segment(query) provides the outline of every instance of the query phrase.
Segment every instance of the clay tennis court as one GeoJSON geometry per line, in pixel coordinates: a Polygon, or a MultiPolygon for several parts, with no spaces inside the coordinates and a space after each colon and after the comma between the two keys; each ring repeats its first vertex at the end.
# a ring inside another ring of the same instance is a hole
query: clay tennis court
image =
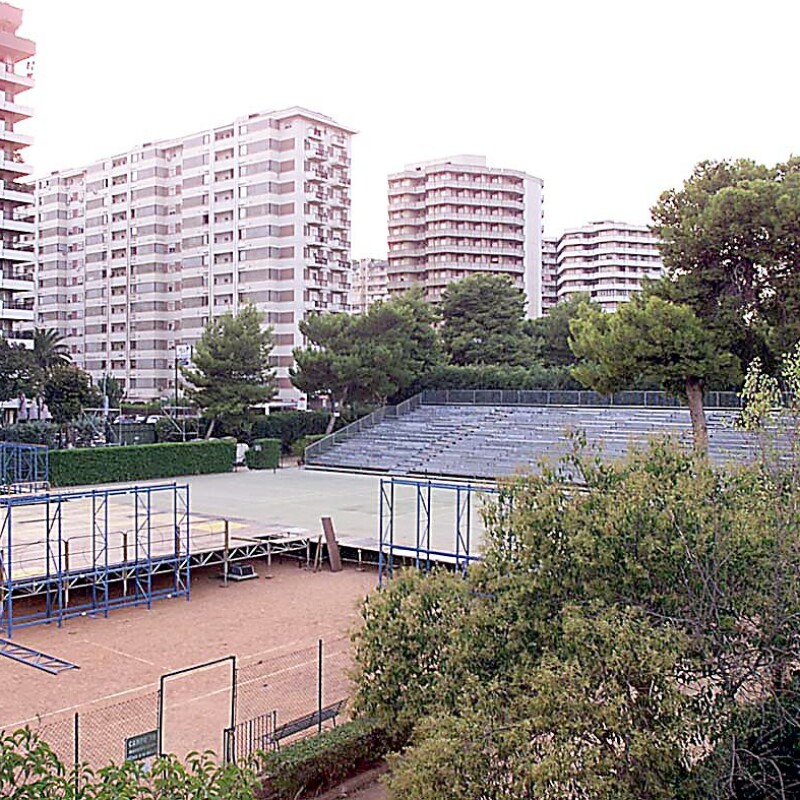
{"type": "MultiPolygon", "coordinates": [[[[379,531],[380,479],[376,476],[283,469],[276,472],[248,472],[175,479],[188,484],[191,501],[187,519],[193,551],[220,553],[227,518],[231,546],[264,536],[287,536],[303,543],[302,549],[274,559],[270,570],[264,554],[252,559],[259,578],[221,587],[219,564],[191,568],[190,601],[178,596],[135,607],[112,608],[106,618],[102,611],[47,624],[14,629],[14,641],[78,665],[55,676],[0,657],[0,730],[28,723],[45,737],[69,765],[74,755],[74,712],[79,711],[79,757],[95,766],[124,758],[125,739],[157,728],[159,679],[163,674],[235,654],[238,675],[235,702],[231,696],[231,664],[227,661],[167,680],[164,693],[163,749],[184,756],[189,750],[222,750],[222,731],[230,722],[232,704],[237,722],[273,714],[279,725],[317,709],[318,639],[323,639],[323,705],[331,704],[352,694],[347,677],[351,662],[350,633],[358,623],[360,601],[376,586],[377,572],[348,565],[339,573],[306,569],[306,540],[313,556],[320,533],[320,516],[332,516],[339,542],[367,549],[377,547],[379,531]]],[[[108,507],[109,560],[124,559],[126,542],[130,553],[137,526],[134,508],[125,499],[108,507]]],[[[74,564],[88,561],[87,515],[89,499],[67,501],[62,514],[74,564]]],[[[163,496],[151,506],[151,544],[154,554],[174,548],[174,510],[163,496]]],[[[14,508],[14,542],[30,541],[29,555],[42,544],[42,508],[14,508]]],[[[415,514],[414,503],[403,495],[398,508],[398,536],[410,538],[415,514]]],[[[444,545],[452,534],[453,508],[442,506],[435,520],[444,545]]],[[[11,566],[16,570],[41,571],[43,562],[34,555],[11,566]]],[[[154,575],[154,590],[169,590],[171,575],[154,575]]],[[[79,604],[88,587],[73,589],[69,604],[79,604]]],[[[123,592],[119,581],[113,592],[123,592]]]]}
{"type": "MultiPolygon", "coordinates": [[[[124,738],[156,728],[158,683],[161,674],[236,654],[238,673],[237,720],[276,711],[279,723],[316,709],[318,639],[323,639],[324,704],[349,696],[350,632],[357,624],[359,603],[375,585],[375,572],[347,568],[336,575],[326,569],[315,573],[288,561],[274,564],[267,580],[265,564],[257,564],[259,579],[222,586],[213,569],[192,573],[192,601],[178,598],[156,602],[151,608],[124,608],[100,618],[83,617],[67,620],[60,629],[54,624],[24,628],[14,640],[68,660],[81,667],[55,676],[6,659],[0,659],[0,678],[3,688],[0,704],[0,728],[12,729],[23,723],[40,730],[64,759],[71,763],[74,711],[80,711],[80,757],[95,765],[124,758],[124,738]]],[[[182,756],[194,749],[221,751],[223,730],[230,720],[231,694],[230,667],[222,666],[169,679],[165,687],[164,749],[182,756]]]]}

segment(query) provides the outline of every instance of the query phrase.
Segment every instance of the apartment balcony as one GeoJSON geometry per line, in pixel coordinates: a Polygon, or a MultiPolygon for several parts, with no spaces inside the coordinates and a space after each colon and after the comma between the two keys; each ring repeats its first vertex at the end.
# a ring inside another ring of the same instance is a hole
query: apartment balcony
{"type": "Polygon", "coordinates": [[[388,241],[390,244],[395,243],[401,243],[407,241],[424,241],[429,235],[424,229],[417,232],[411,233],[390,233],[388,236],[388,241]]]}
{"type": "Polygon", "coordinates": [[[501,246],[493,247],[484,247],[472,245],[452,244],[433,244],[429,242],[426,249],[428,254],[443,253],[465,253],[492,256],[514,256],[522,258],[525,251],[521,248],[505,247],[501,246]]]}
{"type": "Polygon", "coordinates": [[[466,213],[442,211],[430,211],[421,219],[431,221],[450,221],[448,220],[471,222],[477,224],[508,224],[522,226],[525,220],[523,215],[516,216],[510,215],[498,215],[486,213],[466,213]]]}
{"type": "Polygon", "coordinates": [[[32,136],[7,129],[0,129],[0,147],[10,149],[15,151],[23,148],[32,145],[34,140],[32,136]]]}
{"type": "Polygon", "coordinates": [[[325,152],[323,146],[313,146],[311,147],[307,147],[305,151],[305,157],[311,160],[320,161],[325,159],[325,152]]]}
{"type": "Polygon", "coordinates": [[[14,292],[34,292],[35,286],[33,275],[31,271],[15,270],[11,268],[5,268],[0,271],[0,290],[6,290],[14,292]]]}
{"type": "MultiPolygon", "coordinates": [[[[3,98],[0,102],[0,116],[6,120],[15,123],[32,117],[34,112],[32,107],[20,104],[3,98]]],[[[2,32],[0,32],[0,37],[2,37],[2,32]]]]}
{"type": "Polygon", "coordinates": [[[0,319],[5,320],[10,320],[16,322],[34,322],[34,317],[33,300],[28,301],[0,301],[0,319]]]}
{"type": "Polygon", "coordinates": [[[35,258],[35,254],[32,248],[26,249],[26,246],[21,243],[15,246],[12,246],[4,244],[0,244],[0,260],[28,263],[32,263],[35,258]]]}
{"type": "Polygon", "coordinates": [[[35,224],[32,222],[9,217],[8,218],[0,216],[0,230],[13,231],[20,233],[33,235],[35,232],[35,224]]]}
{"type": "Polygon", "coordinates": [[[465,194],[444,193],[440,194],[428,194],[424,201],[426,206],[433,206],[445,203],[459,205],[481,206],[489,208],[505,208],[517,210],[524,210],[524,202],[511,200],[482,198],[465,194]]]}
{"type": "Polygon", "coordinates": [[[14,182],[0,179],[0,201],[14,202],[26,205],[33,204],[34,200],[33,186],[18,184],[14,182]]]}
{"type": "Polygon", "coordinates": [[[17,73],[12,65],[0,63],[0,91],[10,91],[15,93],[27,90],[33,87],[35,82],[32,76],[17,73]]]}

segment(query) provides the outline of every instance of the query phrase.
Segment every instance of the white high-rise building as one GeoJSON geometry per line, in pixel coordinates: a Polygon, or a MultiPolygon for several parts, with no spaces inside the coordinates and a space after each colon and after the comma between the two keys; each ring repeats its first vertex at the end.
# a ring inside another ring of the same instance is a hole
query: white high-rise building
{"type": "Polygon", "coordinates": [[[658,240],[647,226],[610,221],[602,221],[566,230],[557,241],[557,300],[561,301],[575,294],[584,293],[605,311],[614,311],[633,294],[640,291],[645,279],[658,279],[663,273],[663,266],[658,246],[658,240]]]}
{"type": "Polygon", "coordinates": [[[32,109],[17,102],[17,96],[31,88],[34,83],[29,65],[35,53],[35,43],[16,34],[22,22],[22,10],[5,3],[0,3],[0,298],[0,334],[12,343],[30,345],[30,330],[24,332],[21,327],[30,328],[33,320],[34,266],[30,241],[35,230],[30,215],[34,200],[32,186],[20,182],[30,176],[34,169],[22,159],[22,149],[32,144],[32,136],[16,131],[16,125],[32,116],[32,109]]]}
{"type": "Polygon", "coordinates": [[[529,318],[542,315],[542,180],[520,171],[488,167],[483,156],[456,156],[408,165],[403,171],[390,175],[388,180],[389,224],[388,287],[390,294],[420,285],[430,301],[437,302],[448,283],[480,272],[505,273],[524,291],[527,299],[526,313],[529,318]]]}
{"type": "Polygon", "coordinates": [[[61,331],[74,361],[97,379],[108,373],[120,380],[129,398],[144,400],[173,394],[177,346],[195,344],[210,319],[253,303],[274,331],[273,365],[277,368],[280,404],[295,405],[300,397],[288,378],[293,348],[303,344],[297,324],[312,311],[349,311],[350,237],[350,142],[353,131],[320,114],[297,107],[279,111],[253,114],[226,125],[184,137],[150,143],[81,168],[56,171],[37,181],[36,249],[39,286],[36,313],[40,325],[61,331]]]}
{"type": "Polygon", "coordinates": [[[379,301],[388,299],[388,279],[387,270],[388,262],[384,259],[367,258],[354,260],[351,278],[351,296],[350,305],[354,314],[364,314],[370,306],[379,301]]]}

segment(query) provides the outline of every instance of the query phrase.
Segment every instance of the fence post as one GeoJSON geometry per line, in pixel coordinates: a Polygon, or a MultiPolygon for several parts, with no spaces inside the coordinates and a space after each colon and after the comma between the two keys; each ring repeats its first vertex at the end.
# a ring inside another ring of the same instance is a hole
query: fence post
{"type": "Polygon", "coordinates": [[[79,735],[79,713],[76,711],[74,715],[74,732],[73,734],[74,740],[73,744],[74,748],[73,756],[74,760],[74,773],[75,793],[76,799],[79,795],[79,780],[80,776],[79,765],[80,758],[79,735]]]}
{"type": "Polygon", "coordinates": [[[323,640],[319,638],[318,645],[318,734],[321,734],[322,730],[322,715],[323,693],[323,640]]]}

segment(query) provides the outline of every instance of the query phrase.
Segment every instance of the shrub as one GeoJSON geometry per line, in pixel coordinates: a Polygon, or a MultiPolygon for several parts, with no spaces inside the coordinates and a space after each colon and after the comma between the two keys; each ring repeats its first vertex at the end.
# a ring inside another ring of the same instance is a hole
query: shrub
{"type": "Polygon", "coordinates": [[[275,412],[268,415],[256,417],[252,424],[252,435],[254,440],[263,438],[280,439],[283,453],[289,453],[294,442],[304,436],[324,433],[329,420],[329,413],[322,411],[288,411],[286,412],[275,412]]]}
{"type": "Polygon", "coordinates": [[[53,486],[68,486],[161,478],[232,471],[235,458],[235,443],[211,440],[190,442],[89,448],[53,451],[50,455],[50,481],[53,486]]]}
{"type": "Polygon", "coordinates": [[[321,434],[303,436],[293,443],[291,448],[292,454],[301,459],[303,459],[305,450],[309,445],[323,438],[327,435],[323,433],[321,434]]]}
{"type": "Polygon", "coordinates": [[[52,449],[59,446],[59,426],[55,423],[44,421],[31,421],[5,426],[0,432],[0,438],[4,441],[9,442],[46,445],[52,449]]]}
{"type": "Polygon", "coordinates": [[[277,439],[267,438],[261,438],[253,441],[245,456],[245,462],[248,468],[254,470],[271,469],[275,470],[280,466],[281,445],[281,441],[277,439]]]}
{"type": "Polygon", "coordinates": [[[323,732],[319,735],[301,740],[279,751],[262,754],[260,765],[265,775],[264,796],[267,800],[292,800],[304,793],[319,791],[336,784],[362,769],[379,761],[394,747],[394,742],[384,729],[367,720],[355,720],[323,732]]]}

